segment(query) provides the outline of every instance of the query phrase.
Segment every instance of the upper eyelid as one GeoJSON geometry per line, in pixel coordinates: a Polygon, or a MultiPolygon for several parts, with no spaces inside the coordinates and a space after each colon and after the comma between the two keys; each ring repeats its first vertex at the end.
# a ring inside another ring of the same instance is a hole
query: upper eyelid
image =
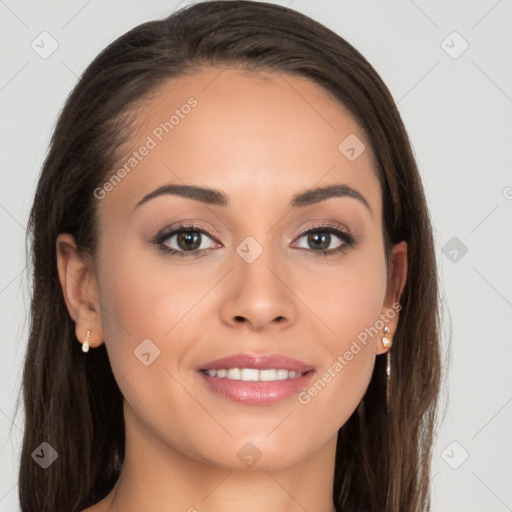
{"type": "Polygon", "coordinates": [[[342,232],[347,234],[351,234],[351,231],[346,227],[333,222],[323,221],[317,225],[303,228],[299,231],[298,236],[301,236],[306,233],[317,230],[324,229],[330,229],[342,232]]]}

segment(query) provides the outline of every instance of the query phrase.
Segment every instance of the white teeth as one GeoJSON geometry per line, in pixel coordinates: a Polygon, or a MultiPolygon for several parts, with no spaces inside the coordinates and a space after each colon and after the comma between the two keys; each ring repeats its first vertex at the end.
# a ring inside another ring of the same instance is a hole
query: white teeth
{"type": "Polygon", "coordinates": [[[289,371],[288,371],[284,369],[280,369],[276,371],[277,375],[276,376],[277,380],[283,380],[288,378],[289,376],[289,371]]]}
{"type": "Polygon", "coordinates": [[[253,369],[243,368],[242,370],[241,368],[240,380],[247,381],[258,381],[259,379],[259,370],[255,369],[253,369]]]}
{"type": "Polygon", "coordinates": [[[293,379],[302,376],[302,372],[289,371],[285,369],[265,369],[261,370],[250,368],[232,368],[228,369],[213,369],[207,370],[207,374],[211,377],[221,378],[225,378],[233,380],[252,381],[263,381],[267,382],[279,380],[293,379]]]}
{"type": "Polygon", "coordinates": [[[229,379],[236,380],[240,380],[241,376],[241,372],[239,368],[233,368],[227,370],[227,378],[229,379]]]}
{"type": "Polygon", "coordinates": [[[277,370],[273,369],[267,369],[265,370],[260,370],[259,373],[259,380],[262,381],[272,381],[276,380],[277,370]]]}

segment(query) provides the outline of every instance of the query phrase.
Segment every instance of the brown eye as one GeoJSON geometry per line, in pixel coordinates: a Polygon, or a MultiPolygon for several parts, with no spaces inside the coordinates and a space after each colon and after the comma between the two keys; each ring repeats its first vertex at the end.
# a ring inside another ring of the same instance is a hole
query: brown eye
{"type": "Polygon", "coordinates": [[[330,225],[325,226],[319,226],[303,232],[298,238],[301,239],[305,238],[305,246],[299,246],[299,248],[308,250],[311,252],[323,255],[329,255],[347,251],[350,248],[356,244],[356,240],[353,235],[338,228],[330,225]],[[336,243],[336,239],[340,240],[336,243]],[[336,245],[332,246],[335,242],[336,245]]]}
{"type": "Polygon", "coordinates": [[[208,238],[213,242],[212,236],[202,228],[195,226],[188,226],[180,225],[177,228],[160,233],[153,242],[157,247],[165,252],[182,256],[193,256],[215,246],[212,243],[208,244],[208,238]]]}
{"type": "Polygon", "coordinates": [[[326,232],[312,232],[307,235],[307,242],[311,248],[319,249],[322,250],[328,250],[331,243],[331,234],[326,232]]]}
{"type": "Polygon", "coordinates": [[[192,231],[185,231],[177,234],[177,238],[176,241],[179,248],[186,251],[199,249],[201,242],[201,236],[202,236],[200,232],[192,231]]]}

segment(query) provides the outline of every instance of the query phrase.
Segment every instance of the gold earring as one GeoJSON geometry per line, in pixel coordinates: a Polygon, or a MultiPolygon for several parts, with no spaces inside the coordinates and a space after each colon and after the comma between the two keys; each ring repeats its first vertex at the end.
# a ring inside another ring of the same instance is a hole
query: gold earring
{"type": "Polygon", "coordinates": [[[88,352],[89,350],[89,340],[91,332],[90,330],[87,330],[86,334],[86,338],[83,344],[82,345],[82,351],[84,352],[88,352]]]}
{"type": "MultiPolygon", "coordinates": [[[[381,341],[382,339],[382,343],[385,348],[389,348],[391,346],[392,342],[391,336],[387,337],[386,336],[382,336],[381,341]]],[[[391,332],[388,326],[384,326],[383,331],[385,334],[389,334],[391,332]]]]}

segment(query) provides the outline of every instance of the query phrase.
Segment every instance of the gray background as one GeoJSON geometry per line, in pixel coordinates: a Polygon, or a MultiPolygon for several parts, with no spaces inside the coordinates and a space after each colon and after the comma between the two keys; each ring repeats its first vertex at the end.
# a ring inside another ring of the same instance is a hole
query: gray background
{"type": "MultiPolygon", "coordinates": [[[[452,343],[445,390],[446,415],[435,446],[432,475],[434,511],[497,512],[512,510],[512,336],[512,172],[512,0],[449,1],[405,0],[395,1],[285,1],[281,2],[316,19],[344,37],[367,57],[388,85],[404,119],[423,178],[434,224],[445,309],[445,334],[452,330],[452,343]],[[470,47],[459,55],[466,40],[470,47]]],[[[39,2],[0,0],[0,49],[2,62],[0,78],[1,134],[0,227],[1,231],[0,276],[0,378],[0,511],[18,511],[16,479],[22,430],[22,411],[15,419],[14,412],[27,336],[30,284],[24,253],[25,227],[38,175],[57,116],[77,77],[105,45],[132,27],[148,20],[163,17],[186,2],[156,0],[130,1],[67,0],[39,2]],[[42,45],[40,35],[45,30],[59,43],[56,51],[45,60],[32,49],[31,43],[42,45]]]]}

